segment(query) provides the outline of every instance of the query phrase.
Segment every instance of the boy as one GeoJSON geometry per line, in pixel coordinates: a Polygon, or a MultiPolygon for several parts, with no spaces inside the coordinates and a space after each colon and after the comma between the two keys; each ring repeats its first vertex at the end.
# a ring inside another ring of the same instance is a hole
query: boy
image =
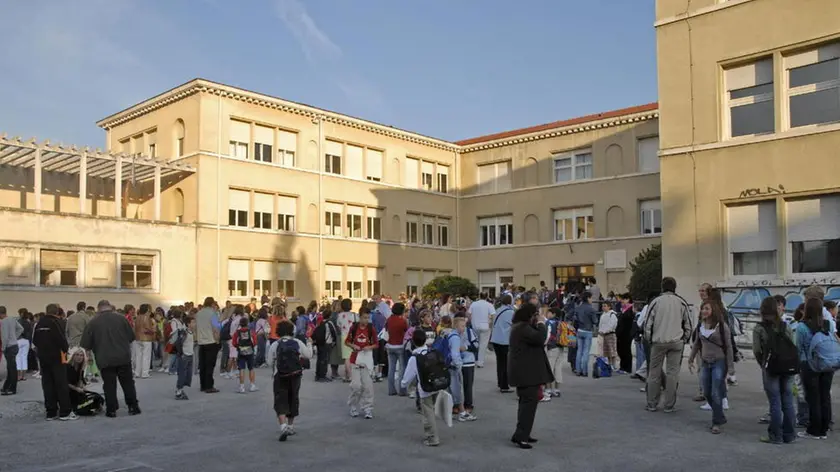
{"type": "Polygon", "coordinates": [[[548,338],[546,342],[546,354],[553,373],[555,380],[545,386],[544,394],[547,398],[560,397],[561,393],[559,387],[562,380],[562,350],[558,345],[558,338],[559,322],[556,316],[556,309],[551,309],[546,312],[546,323],[548,331],[548,338]]]}
{"type": "Polygon", "coordinates": [[[463,385],[463,407],[458,419],[460,421],[474,421],[478,418],[472,413],[474,408],[473,399],[473,388],[475,376],[475,369],[479,346],[478,338],[472,327],[467,325],[467,319],[464,312],[461,312],[454,317],[454,327],[460,339],[460,354],[462,363],[461,368],[461,378],[463,385]]]}
{"type": "Polygon", "coordinates": [[[457,331],[453,327],[453,318],[449,315],[445,315],[441,317],[439,326],[441,330],[438,336],[443,338],[450,351],[451,360],[450,371],[450,387],[449,391],[453,399],[453,409],[452,413],[453,417],[459,421],[463,422],[467,420],[463,406],[462,372],[461,341],[457,331]]]}
{"type": "Polygon", "coordinates": [[[239,371],[239,393],[245,394],[245,387],[244,383],[245,377],[245,370],[248,369],[249,373],[250,386],[249,391],[254,393],[258,390],[255,384],[255,357],[256,335],[249,327],[248,318],[243,316],[239,320],[239,327],[232,336],[232,344],[236,353],[237,364],[239,371]]]}
{"type": "Polygon", "coordinates": [[[374,329],[370,322],[370,317],[369,313],[364,312],[359,315],[359,321],[351,325],[345,340],[345,346],[352,350],[349,359],[351,381],[348,402],[351,417],[358,417],[360,407],[365,415],[365,419],[373,419],[373,406],[374,396],[372,374],[374,367],[373,352],[378,346],[378,340],[374,329]]]}
{"type": "MultiPolygon", "coordinates": [[[[177,372],[176,391],[175,398],[178,400],[189,400],[183,389],[187,386],[191,386],[193,363],[195,319],[189,315],[185,320],[185,325],[180,322],[174,324],[171,340],[175,354],[177,357],[177,372]]],[[[181,317],[181,313],[177,312],[172,321],[176,321],[181,317]]]]}
{"type": "Polygon", "coordinates": [[[602,312],[598,326],[598,332],[602,338],[601,346],[602,350],[602,357],[606,358],[613,370],[617,370],[618,365],[617,342],[616,330],[618,322],[618,317],[616,313],[612,308],[612,303],[608,301],[603,301],[601,305],[602,312]]]}
{"type": "Polygon", "coordinates": [[[412,343],[414,349],[406,367],[406,371],[402,378],[401,383],[402,388],[407,388],[413,381],[417,386],[417,396],[420,400],[421,404],[422,421],[423,425],[425,438],[423,444],[429,447],[435,447],[439,445],[440,441],[438,436],[435,415],[435,405],[438,393],[436,392],[427,393],[422,389],[420,381],[420,375],[417,368],[417,363],[416,356],[425,354],[428,350],[427,343],[426,334],[424,330],[415,330],[412,335],[412,343]]]}
{"type": "Polygon", "coordinates": [[[274,408],[280,425],[280,442],[285,442],[288,437],[295,434],[293,423],[295,418],[299,415],[299,393],[304,365],[303,359],[309,359],[312,355],[307,345],[294,337],[295,325],[287,320],[278,323],[276,330],[277,341],[272,344],[269,353],[269,360],[273,373],[274,408]]]}
{"type": "Polygon", "coordinates": [[[333,379],[327,376],[328,367],[331,354],[339,338],[338,329],[334,322],[331,319],[331,311],[327,308],[324,313],[324,321],[315,328],[312,338],[317,351],[317,357],[315,373],[315,378],[316,382],[331,382],[333,379]]]}

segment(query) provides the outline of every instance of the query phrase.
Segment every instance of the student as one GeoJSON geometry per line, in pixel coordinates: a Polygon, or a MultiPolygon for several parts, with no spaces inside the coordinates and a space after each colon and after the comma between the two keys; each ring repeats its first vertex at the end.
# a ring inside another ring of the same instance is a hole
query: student
{"type": "Polygon", "coordinates": [[[601,349],[601,355],[606,358],[613,369],[617,371],[618,365],[617,340],[616,331],[618,323],[618,316],[612,308],[612,302],[608,301],[601,302],[602,313],[598,325],[598,333],[602,336],[601,349]]]}
{"type": "Polygon", "coordinates": [[[449,391],[452,396],[453,402],[453,409],[452,414],[459,422],[467,421],[463,404],[462,374],[461,341],[457,331],[453,327],[453,320],[452,316],[447,314],[442,316],[440,322],[440,329],[439,337],[443,337],[449,347],[451,360],[450,371],[450,382],[449,391]]]}
{"type": "Polygon", "coordinates": [[[716,304],[708,300],[702,303],[700,311],[701,324],[696,329],[695,340],[689,358],[689,369],[693,375],[696,369],[694,361],[699,353],[701,359],[700,376],[705,396],[713,413],[711,430],[712,434],[720,434],[722,425],[726,423],[722,401],[727,371],[732,369],[734,359],[729,328],[716,304]]]}
{"type": "Polygon", "coordinates": [[[243,316],[239,318],[239,328],[232,334],[232,345],[234,349],[231,353],[236,352],[237,364],[239,371],[239,393],[245,393],[245,387],[244,383],[245,377],[245,370],[247,369],[249,373],[250,387],[248,392],[255,392],[258,390],[255,384],[255,347],[257,342],[255,333],[249,327],[247,317],[243,316]]]}
{"type": "MultiPolygon", "coordinates": [[[[233,307],[233,314],[229,321],[229,336],[227,341],[228,347],[228,352],[227,375],[222,376],[231,379],[238,378],[242,379],[242,371],[238,369],[238,350],[233,343],[238,331],[242,328],[241,320],[245,319],[245,327],[247,327],[248,318],[245,314],[243,305],[238,304],[233,307]]],[[[253,348],[256,344],[255,340],[251,347],[251,351],[253,354],[253,348]]]]}
{"type": "Polygon", "coordinates": [[[584,292],[582,299],[582,303],[575,309],[574,318],[577,328],[577,340],[576,371],[578,376],[588,377],[589,373],[589,362],[590,350],[592,343],[593,332],[598,323],[598,319],[597,314],[590,301],[592,295],[588,292],[584,292]]]}
{"type": "Polygon", "coordinates": [[[406,396],[407,392],[403,389],[399,388],[398,367],[404,374],[407,363],[407,354],[404,348],[404,340],[408,328],[408,324],[405,315],[405,305],[401,303],[396,303],[392,308],[392,313],[385,323],[385,327],[387,334],[387,341],[385,346],[388,358],[388,369],[387,373],[388,385],[388,394],[392,396],[395,395],[406,396]]]}
{"type": "Polygon", "coordinates": [[[563,354],[562,349],[558,346],[559,326],[559,321],[556,316],[556,309],[553,308],[546,311],[546,324],[548,331],[548,338],[546,342],[546,353],[555,380],[545,386],[544,394],[544,398],[560,397],[561,393],[559,387],[562,380],[562,374],[563,354]]]}
{"type": "MultiPolygon", "coordinates": [[[[177,355],[177,367],[176,400],[189,400],[183,389],[188,386],[191,387],[193,364],[193,357],[195,340],[194,335],[196,324],[195,318],[191,316],[184,317],[185,322],[179,326],[178,331],[172,332],[175,338],[172,342],[175,350],[173,354],[177,355]]],[[[178,312],[179,318],[182,313],[178,312]]]]}
{"type": "Polygon", "coordinates": [[[257,319],[255,325],[255,332],[257,336],[257,350],[256,365],[259,367],[264,367],[267,363],[268,334],[270,329],[270,326],[268,320],[268,311],[266,307],[261,307],[258,312],[257,319]]]}
{"type": "MultiPolygon", "coordinates": [[[[351,311],[353,302],[349,299],[341,299],[338,303],[340,311],[335,317],[336,325],[340,328],[342,339],[347,337],[351,328],[359,319],[359,315],[351,311]]],[[[337,343],[337,346],[340,348],[341,360],[345,367],[345,371],[344,382],[348,384],[351,380],[350,365],[350,358],[354,351],[346,343],[337,343]]],[[[337,367],[334,370],[334,377],[337,377],[337,367]]]]}
{"type": "Polygon", "coordinates": [[[809,423],[806,431],[797,433],[800,438],[815,439],[826,439],[832,412],[830,393],[834,372],[817,372],[812,369],[808,361],[811,343],[816,333],[822,332],[832,336],[830,324],[823,316],[823,302],[819,297],[806,298],[804,319],[797,328],[796,335],[796,343],[801,364],[800,373],[804,387],[809,410],[809,423]]]}
{"type": "MultiPolygon", "coordinates": [[[[792,350],[794,338],[790,328],[782,322],[779,309],[775,300],[768,296],[762,302],[760,308],[761,322],[756,325],[753,331],[753,351],[755,358],[761,369],[763,382],[769,405],[768,435],[760,438],[761,442],[776,444],[795,442],[795,435],[793,397],[793,376],[774,374],[775,360],[784,360],[784,353],[792,350]],[[773,359],[769,359],[772,350],[777,352],[773,359]],[[791,349],[783,350],[783,343],[787,344],[791,349]]],[[[789,360],[795,364],[796,359],[789,360]]]]}
{"type": "Polygon", "coordinates": [[[460,339],[460,355],[462,363],[461,368],[461,378],[463,386],[463,407],[459,415],[458,421],[474,421],[478,418],[473,414],[474,406],[473,390],[477,357],[480,349],[479,338],[471,326],[467,325],[466,313],[462,312],[454,316],[454,328],[460,339]]]}
{"type": "Polygon", "coordinates": [[[293,425],[295,418],[299,416],[299,409],[300,399],[299,394],[303,369],[306,364],[305,360],[311,358],[311,353],[307,345],[294,337],[295,325],[288,321],[278,323],[276,333],[277,339],[271,346],[268,358],[273,374],[274,409],[280,425],[280,431],[279,442],[285,442],[289,436],[296,434],[293,425]]]}
{"type": "Polygon", "coordinates": [[[295,337],[306,344],[308,339],[307,334],[309,327],[309,322],[306,313],[306,309],[302,306],[298,306],[292,316],[292,321],[295,326],[295,337]]]}
{"type": "Polygon", "coordinates": [[[331,310],[325,309],[323,315],[324,321],[315,328],[312,338],[317,351],[317,356],[315,374],[315,378],[316,382],[331,382],[333,379],[327,376],[327,372],[330,361],[331,353],[335,350],[336,344],[339,339],[339,332],[337,327],[331,318],[331,310]]]}
{"type": "MultiPolygon", "coordinates": [[[[378,347],[378,339],[370,320],[369,313],[364,312],[359,315],[359,321],[349,327],[344,344],[351,352],[349,357],[350,373],[350,394],[348,400],[351,417],[358,417],[360,408],[364,413],[366,419],[373,419],[373,406],[374,396],[372,375],[374,367],[373,356],[373,350],[378,347]]],[[[346,309],[343,303],[341,309],[346,309]]],[[[341,302],[350,301],[346,299],[341,302]]]]}
{"type": "Polygon", "coordinates": [[[426,354],[428,350],[425,330],[417,329],[412,333],[412,343],[414,349],[407,365],[406,371],[401,380],[401,387],[405,389],[412,383],[416,383],[417,395],[421,404],[422,421],[424,430],[424,439],[423,444],[428,447],[435,447],[439,445],[440,441],[437,431],[435,415],[435,405],[438,392],[432,392],[428,393],[423,390],[421,384],[417,364],[416,356],[426,354]]]}

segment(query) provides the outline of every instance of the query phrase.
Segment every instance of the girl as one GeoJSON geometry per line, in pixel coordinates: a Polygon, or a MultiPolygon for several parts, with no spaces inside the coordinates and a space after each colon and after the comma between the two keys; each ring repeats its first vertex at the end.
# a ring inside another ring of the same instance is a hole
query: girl
{"type": "Polygon", "coordinates": [[[701,359],[700,376],[704,394],[711,407],[713,414],[711,432],[715,434],[720,434],[722,425],[726,423],[722,402],[725,386],[726,372],[731,368],[734,359],[729,329],[723,319],[722,313],[714,303],[707,300],[702,303],[700,311],[701,323],[698,327],[689,359],[689,369],[692,374],[698,370],[694,361],[699,352],[701,359]]]}
{"type": "Polygon", "coordinates": [[[800,373],[809,410],[809,423],[806,431],[797,433],[800,438],[815,439],[826,439],[832,414],[830,393],[834,372],[816,372],[811,369],[808,361],[808,353],[812,339],[817,332],[822,332],[830,336],[834,334],[829,332],[830,323],[823,318],[823,302],[818,298],[808,298],[805,303],[805,315],[796,332],[796,342],[801,363],[800,373]]]}
{"type": "Polygon", "coordinates": [[[94,392],[85,391],[86,382],[84,372],[88,362],[85,350],[79,347],[70,350],[68,354],[69,361],[66,365],[70,400],[73,411],[72,415],[92,416],[98,414],[101,410],[104,403],[104,398],[100,395],[94,392]]]}
{"type": "Polygon", "coordinates": [[[599,321],[598,332],[602,336],[601,349],[601,353],[602,357],[606,358],[613,369],[617,369],[618,362],[617,347],[617,341],[616,332],[618,324],[618,316],[612,308],[612,302],[604,300],[601,304],[602,314],[599,321]]]}
{"type": "Polygon", "coordinates": [[[781,341],[793,343],[793,336],[789,327],[782,322],[780,314],[776,301],[770,296],[761,301],[760,312],[762,320],[753,330],[753,350],[756,360],[761,368],[764,387],[768,399],[770,412],[769,417],[768,435],[760,438],[761,442],[776,444],[789,443],[794,441],[793,379],[793,375],[773,375],[766,368],[771,349],[777,347],[781,341]]]}
{"type": "Polygon", "coordinates": [[[258,367],[262,367],[266,365],[267,352],[266,352],[269,329],[270,329],[268,318],[268,311],[266,307],[261,307],[258,313],[258,317],[255,324],[255,332],[257,336],[257,353],[256,364],[258,367]]]}
{"type": "Polygon", "coordinates": [[[548,338],[546,344],[546,354],[554,377],[554,381],[546,385],[544,392],[545,398],[560,397],[561,393],[559,387],[562,382],[562,377],[563,351],[558,344],[559,328],[559,321],[556,317],[557,309],[549,309],[546,313],[546,324],[548,332],[548,338]]]}

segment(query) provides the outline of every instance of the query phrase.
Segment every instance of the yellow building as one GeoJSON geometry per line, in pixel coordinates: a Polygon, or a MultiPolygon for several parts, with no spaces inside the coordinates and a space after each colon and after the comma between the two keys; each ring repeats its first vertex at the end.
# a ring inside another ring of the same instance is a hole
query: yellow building
{"type": "Polygon", "coordinates": [[[6,230],[0,240],[0,305],[36,309],[53,300],[68,306],[105,297],[117,304],[147,301],[159,304],[213,297],[238,301],[282,292],[297,303],[341,295],[357,301],[376,293],[416,292],[435,276],[455,273],[474,280],[483,289],[497,294],[503,282],[515,282],[528,287],[596,276],[603,290],[625,291],[629,262],[639,251],[660,241],[657,104],[589,116],[453,143],[313,107],[204,80],[196,79],[97,122],[106,131],[106,152],[60,148],[8,139],[0,139],[0,208],[6,230]]]}
{"type": "Polygon", "coordinates": [[[840,194],[835,170],[840,138],[840,2],[833,0],[790,1],[786,0],[657,0],[656,20],[660,108],[662,116],[660,150],[663,211],[663,247],[664,273],[677,277],[682,293],[696,302],[696,287],[705,281],[727,288],[727,303],[742,312],[755,311],[763,297],[777,292],[787,296],[789,311],[801,301],[801,287],[816,283],[828,286],[830,298],[840,298],[836,285],[840,285],[840,194]]]}

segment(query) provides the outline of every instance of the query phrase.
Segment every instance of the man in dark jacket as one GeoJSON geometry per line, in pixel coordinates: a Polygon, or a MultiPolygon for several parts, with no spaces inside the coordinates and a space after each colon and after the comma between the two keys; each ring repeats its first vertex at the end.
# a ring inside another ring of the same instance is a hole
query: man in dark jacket
{"type": "Polygon", "coordinates": [[[40,367],[41,379],[46,411],[46,417],[48,421],[57,419],[64,420],[74,420],[78,418],[72,411],[65,362],[69,346],[65,333],[64,323],[59,319],[60,313],[60,307],[56,304],[48,304],[44,314],[34,328],[33,343],[36,349],[40,367]]]}
{"type": "Polygon", "coordinates": [[[81,347],[93,351],[102,378],[106,404],[106,416],[114,418],[119,405],[116,395],[116,384],[118,379],[123,392],[130,416],[141,413],[137,398],[131,366],[131,344],[135,339],[134,331],[126,318],[113,311],[113,307],[107,300],[103,300],[98,303],[96,316],[87,324],[81,338],[81,347]]]}

